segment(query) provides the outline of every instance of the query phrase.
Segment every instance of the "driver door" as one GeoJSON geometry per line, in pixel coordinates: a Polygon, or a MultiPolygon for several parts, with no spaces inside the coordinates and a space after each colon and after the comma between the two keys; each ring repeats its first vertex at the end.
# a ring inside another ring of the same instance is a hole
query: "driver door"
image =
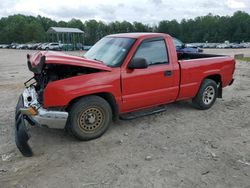
{"type": "Polygon", "coordinates": [[[121,110],[124,112],[131,111],[152,106],[154,106],[165,103],[175,100],[178,91],[174,84],[174,79],[172,71],[172,66],[169,61],[167,49],[166,44],[164,39],[157,39],[142,41],[133,56],[131,60],[134,58],[145,58],[149,66],[144,69],[124,69],[121,74],[122,78],[122,96],[123,104],[121,110]]]}

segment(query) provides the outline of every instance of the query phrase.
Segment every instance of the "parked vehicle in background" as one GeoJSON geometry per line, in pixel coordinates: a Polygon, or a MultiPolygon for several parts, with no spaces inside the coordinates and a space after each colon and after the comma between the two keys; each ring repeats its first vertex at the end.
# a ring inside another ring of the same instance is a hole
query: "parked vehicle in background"
{"type": "Polygon", "coordinates": [[[34,44],[32,43],[28,43],[27,45],[27,49],[31,49],[32,45],[34,44]]]}
{"type": "Polygon", "coordinates": [[[250,48],[250,43],[246,42],[243,42],[242,44],[244,48],[250,48]]]}
{"type": "Polygon", "coordinates": [[[49,43],[49,44],[45,46],[45,50],[54,50],[58,51],[62,49],[62,44],[56,43],[49,43]]]}
{"type": "Polygon", "coordinates": [[[200,48],[192,46],[188,46],[183,43],[183,42],[178,39],[173,37],[173,41],[177,51],[177,53],[198,53],[204,51],[200,48]]]}
{"type": "Polygon", "coordinates": [[[196,48],[203,48],[204,44],[205,43],[188,43],[185,45],[190,46],[196,48]]]}
{"type": "Polygon", "coordinates": [[[7,44],[3,47],[8,49],[11,48],[11,44],[7,44]]]}
{"type": "Polygon", "coordinates": [[[33,50],[37,49],[37,47],[42,43],[34,43],[36,44],[32,44],[29,49],[33,49],[33,50]]]}
{"type": "Polygon", "coordinates": [[[18,44],[18,46],[17,44],[15,48],[17,49],[21,49],[23,45],[24,44],[18,44]]]}
{"type": "Polygon", "coordinates": [[[229,44],[224,43],[217,45],[216,48],[224,49],[227,48],[231,48],[231,45],[229,44]]]}
{"type": "Polygon", "coordinates": [[[216,48],[218,44],[219,46],[219,43],[205,43],[203,46],[203,48],[216,48]]]}
{"type": "Polygon", "coordinates": [[[245,48],[245,46],[241,43],[231,43],[230,46],[231,44],[231,48],[245,48]]]}
{"type": "Polygon", "coordinates": [[[16,46],[16,49],[28,49],[28,45],[26,44],[20,44],[16,46]]]}
{"type": "Polygon", "coordinates": [[[6,48],[7,49],[11,47],[11,45],[9,44],[1,44],[0,48],[6,48]]]}
{"type": "Polygon", "coordinates": [[[41,50],[43,45],[44,45],[44,43],[40,43],[36,48],[36,50],[41,50]]]}
{"type": "Polygon", "coordinates": [[[91,49],[92,46],[88,45],[84,45],[83,48],[83,50],[87,51],[91,49]]]}
{"type": "Polygon", "coordinates": [[[47,46],[49,43],[43,43],[36,48],[40,50],[45,50],[47,46]]]}
{"type": "Polygon", "coordinates": [[[84,47],[82,43],[77,43],[76,46],[76,50],[83,50],[83,46],[84,47]]]}
{"type": "Polygon", "coordinates": [[[69,43],[70,44],[60,44],[61,51],[62,50],[66,51],[70,51],[74,50],[74,49],[73,45],[69,43]]]}
{"type": "Polygon", "coordinates": [[[82,58],[57,52],[46,51],[38,52],[33,55],[27,55],[27,61],[28,67],[34,74],[30,80],[25,82],[26,88],[20,96],[16,109],[15,124],[16,144],[24,156],[32,156],[32,151],[28,144],[29,136],[27,128],[29,125],[61,129],[66,129],[79,140],[90,140],[101,136],[108,128],[112,120],[118,117],[125,119],[133,118],[132,112],[145,109],[144,115],[160,111],[165,108],[160,105],[182,100],[192,99],[194,106],[199,109],[204,110],[211,108],[217,99],[222,97],[223,88],[233,83],[233,76],[235,68],[235,60],[229,56],[214,55],[201,53],[177,53],[172,37],[162,33],[127,33],[106,36],[95,44],[82,58]],[[149,109],[154,107],[158,110],[149,109]]]}
{"type": "Polygon", "coordinates": [[[199,53],[200,52],[204,52],[203,51],[201,43],[198,47],[198,45],[190,44],[185,44],[185,47],[188,48],[197,49],[199,53]]]}
{"type": "Polygon", "coordinates": [[[13,49],[17,49],[15,48],[20,44],[16,43],[11,43],[9,48],[13,49]]]}

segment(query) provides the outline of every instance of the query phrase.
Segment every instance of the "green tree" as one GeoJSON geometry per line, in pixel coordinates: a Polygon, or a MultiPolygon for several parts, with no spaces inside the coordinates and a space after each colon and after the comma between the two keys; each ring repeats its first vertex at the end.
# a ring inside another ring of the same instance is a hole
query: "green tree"
{"type": "Polygon", "coordinates": [[[19,14],[1,18],[0,21],[0,43],[9,43],[16,42],[21,43],[32,42],[40,42],[48,40],[46,32],[50,27],[73,27],[81,29],[85,32],[85,44],[92,45],[97,41],[104,36],[115,33],[138,32],[158,32],[167,33],[180,39],[185,42],[223,42],[226,40],[233,42],[250,41],[250,16],[247,12],[238,11],[232,16],[217,16],[210,14],[192,19],[184,19],[179,22],[175,20],[162,20],[156,25],[150,26],[137,21],[132,23],[125,21],[116,21],[108,23],[94,20],[88,20],[83,23],[81,20],[72,18],[69,22],[63,21],[58,22],[46,17],[36,16],[38,17],[21,15],[19,14]]]}
{"type": "Polygon", "coordinates": [[[95,20],[88,20],[90,21],[86,21],[84,25],[85,25],[85,43],[88,45],[92,45],[96,42],[97,42],[99,38],[98,37],[99,28],[98,27],[99,25],[97,21],[95,20]]]}

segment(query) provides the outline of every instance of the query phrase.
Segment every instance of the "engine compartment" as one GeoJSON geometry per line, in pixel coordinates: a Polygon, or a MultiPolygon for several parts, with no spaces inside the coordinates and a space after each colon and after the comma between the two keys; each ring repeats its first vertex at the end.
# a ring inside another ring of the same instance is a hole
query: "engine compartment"
{"type": "Polygon", "coordinates": [[[38,73],[34,72],[34,77],[33,77],[35,80],[36,81],[34,85],[37,93],[38,95],[38,99],[39,103],[43,104],[43,91],[47,85],[47,84],[51,82],[68,78],[82,75],[94,73],[99,72],[101,71],[93,68],[74,66],[70,65],[58,64],[47,64],[40,73],[38,73]]]}

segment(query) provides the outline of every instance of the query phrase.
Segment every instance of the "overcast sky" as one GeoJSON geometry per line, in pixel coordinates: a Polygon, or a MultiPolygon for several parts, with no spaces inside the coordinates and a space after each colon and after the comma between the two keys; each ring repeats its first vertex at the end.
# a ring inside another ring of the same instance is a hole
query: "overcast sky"
{"type": "Polygon", "coordinates": [[[118,20],[119,21],[125,20],[130,22],[137,21],[150,24],[156,24],[161,20],[169,20],[176,19],[179,21],[184,18],[193,18],[199,16],[203,16],[209,13],[216,15],[232,15],[235,11],[240,10],[250,13],[250,0],[123,0],[125,1],[117,0],[43,0],[39,1],[35,0],[0,0],[0,17],[4,17],[6,16],[20,13],[21,14],[37,16],[38,15],[49,17],[58,21],[61,20],[67,21],[73,18],[81,19],[83,21],[93,19],[101,20],[107,22],[118,20]]]}

